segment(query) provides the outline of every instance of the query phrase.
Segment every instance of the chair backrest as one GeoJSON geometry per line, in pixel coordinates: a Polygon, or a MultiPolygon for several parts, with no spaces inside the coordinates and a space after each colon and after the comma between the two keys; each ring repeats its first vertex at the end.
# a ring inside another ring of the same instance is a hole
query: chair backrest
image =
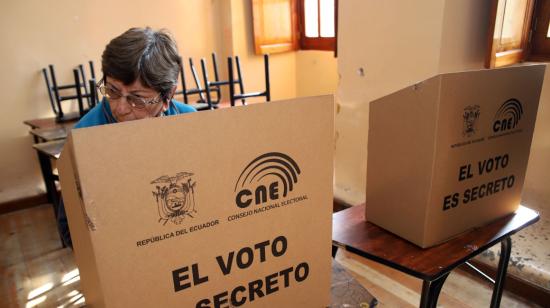
{"type": "MultiPolygon", "coordinates": [[[[92,91],[91,90],[91,87],[89,90],[85,85],[83,88],[85,93],[88,105],[91,109],[92,103],[95,107],[95,103],[98,103],[96,102],[92,102],[91,98],[89,95],[88,90],[92,91]]],[[[81,79],[84,84],[85,84],[87,79],[85,74],[84,67],[81,63],[78,67],[80,74],[81,79]]],[[[88,61],[89,65],[91,77],[91,79],[96,80],[94,66],[92,61],[88,61]]]]}
{"type": "Polygon", "coordinates": [[[201,70],[202,70],[206,93],[207,93],[206,97],[209,102],[216,108],[221,99],[221,91],[220,87],[222,84],[219,79],[219,75],[218,71],[216,53],[211,53],[214,76],[214,80],[215,81],[211,82],[208,77],[208,73],[206,67],[206,60],[203,58],[201,58],[201,70]],[[212,91],[216,93],[216,98],[214,101],[209,93],[212,91]]]}
{"type": "Polygon", "coordinates": [[[182,94],[184,103],[189,105],[200,111],[201,110],[207,110],[212,109],[211,104],[208,104],[204,96],[205,91],[202,87],[195,67],[192,58],[189,58],[189,64],[191,73],[196,87],[191,89],[187,88],[185,73],[185,67],[181,58],[180,59],[180,72],[181,86],[182,90],[174,92],[177,95],[182,94]],[[199,95],[199,100],[195,103],[188,102],[191,95],[199,95]]]}
{"type": "MultiPolygon", "coordinates": [[[[42,69],[42,73],[44,77],[52,110],[56,116],[56,120],[59,122],[69,121],[82,116],[86,113],[88,109],[93,107],[97,102],[97,94],[94,101],[91,97],[91,93],[92,89],[87,87],[83,65],[79,65],[77,68],[73,69],[74,84],[58,85],[56,76],[54,66],[50,64],[47,71],[46,68],[42,69]],[[77,99],[79,108],[78,114],[67,114],[63,111],[62,104],[63,101],[77,99]],[[75,89],[75,94],[69,95],[61,95],[60,90],[70,90],[75,89]],[[85,108],[83,104],[83,99],[84,97],[87,101],[88,108],[85,108]]],[[[90,73],[93,80],[95,77],[95,73],[92,61],[89,61],[90,73]]]]}
{"type": "MultiPolygon", "coordinates": [[[[79,117],[83,117],[86,113],[98,103],[98,96],[96,83],[94,78],[88,80],[89,92],[86,87],[76,87],[76,97],[78,104],[79,113],[79,117]],[[84,105],[83,99],[86,98],[87,102],[87,109],[84,105]],[[82,90],[83,88],[86,94],[82,94],[82,90]]],[[[75,84],[86,84],[85,79],[80,80],[81,74],[82,73],[81,68],[77,69],[73,69],[73,73],[75,81],[75,84]]]]}
{"type": "MultiPolygon", "coordinates": [[[[214,80],[210,82],[208,75],[207,67],[205,58],[201,59],[201,67],[203,75],[206,94],[206,100],[211,103],[215,109],[219,106],[217,105],[221,100],[221,86],[228,85],[230,84],[230,80],[220,80],[219,77],[217,61],[216,54],[212,52],[212,62],[214,74],[214,80]],[[212,100],[210,93],[215,91],[216,95],[216,100],[212,100]]],[[[240,94],[244,93],[244,88],[241,76],[240,63],[238,63],[237,67],[238,75],[238,79],[235,79],[231,82],[239,84],[240,94]]],[[[245,103],[243,99],[243,104],[245,103]]]]}
{"type": "Polygon", "coordinates": [[[95,107],[95,105],[99,103],[99,99],[97,85],[97,84],[94,77],[87,82],[89,82],[90,96],[90,101],[91,101],[93,105],[90,105],[88,110],[94,107],[95,107]]]}
{"type": "MultiPolygon", "coordinates": [[[[233,61],[232,57],[228,57],[228,68],[230,96],[230,100],[231,106],[235,106],[235,101],[240,99],[245,106],[247,98],[266,96],[266,101],[270,101],[271,97],[270,89],[269,70],[269,57],[266,53],[263,58],[264,58],[264,67],[265,87],[265,91],[244,93],[244,87],[240,88],[241,92],[240,94],[235,94],[235,83],[234,74],[233,61]]],[[[235,59],[237,67],[237,71],[239,80],[242,85],[243,81],[240,66],[240,61],[237,55],[235,59]]]]}

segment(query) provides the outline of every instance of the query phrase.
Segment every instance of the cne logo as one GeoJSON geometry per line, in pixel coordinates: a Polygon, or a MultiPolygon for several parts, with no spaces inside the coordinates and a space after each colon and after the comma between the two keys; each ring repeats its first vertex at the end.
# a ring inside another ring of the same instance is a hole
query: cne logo
{"type": "Polygon", "coordinates": [[[239,208],[246,208],[253,203],[259,205],[267,202],[271,200],[276,200],[280,198],[282,192],[282,197],[286,197],[288,193],[294,189],[294,185],[298,182],[298,176],[301,172],[297,163],[289,156],[285,154],[277,152],[270,152],[259,156],[250,162],[244,169],[240,175],[235,185],[236,196],[235,201],[239,208]]]}
{"type": "Polygon", "coordinates": [[[504,102],[495,115],[493,126],[493,132],[497,133],[509,130],[515,128],[518,124],[523,114],[523,110],[522,105],[519,100],[515,99],[510,99],[504,102]]]}
{"type": "Polygon", "coordinates": [[[193,218],[193,214],[197,212],[195,208],[195,195],[194,197],[196,182],[192,180],[193,173],[185,172],[181,172],[173,176],[164,175],[152,181],[151,184],[156,184],[156,191],[151,192],[156,199],[159,216],[159,222],[164,225],[169,221],[175,224],[179,224],[187,217],[193,218]]]}

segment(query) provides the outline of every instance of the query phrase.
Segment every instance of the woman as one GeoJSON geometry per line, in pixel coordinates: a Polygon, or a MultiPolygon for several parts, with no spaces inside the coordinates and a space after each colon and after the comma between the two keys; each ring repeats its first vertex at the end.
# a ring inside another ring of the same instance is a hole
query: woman
{"type": "MultiPolygon", "coordinates": [[[[93,108],[75,125],[73,129],[162,116],[167,116],[196,111],[195,109],[172,99],[176,89],[180,65],[180,59],[175,41],[166,31],[162,30],[157,31],[147,28],[132,28],[110,41],[102,55],[102,67],[103,77],[97,86],[104,96],[103,101],[93,108]]],[[[65,244],[72,247],[64,205],[60,202],[58,217],[58,228],[65,244]]]]}
{"type": "Polygon", "coordinates": [[[79,128],[140,119],[177,114],[195,111],[192,107],[173,100],[172,99],[177,86],[180,63],[180,59],[175,41],[171,37],[165,30],[156,31],[148,28],[132,28],[112,40],[106,47],[102,55],[102,71],[104,76],[98,84],[101,92],[105,97],[102,102],[92,109],[76,124],[74,128],[79,128]]]}

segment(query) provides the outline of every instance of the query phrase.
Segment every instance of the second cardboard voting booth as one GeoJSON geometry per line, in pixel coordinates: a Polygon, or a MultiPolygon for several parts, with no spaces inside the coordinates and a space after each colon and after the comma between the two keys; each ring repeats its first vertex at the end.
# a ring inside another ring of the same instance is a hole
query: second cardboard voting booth
{"type": "Polygon", "coordinates": [[[422,247],[432,246],[459,234],[471,228],[485,224],[516,210],[520,201],[544,75],[545,65],[528,65],[510,68],[441,74],[370,103],[366,199],[366,219],[422,247]]]}
{"type": "Polygon", "coordinates": [[[324,307],[330,304],[332,183],[333,165],[334,108],[332,96],[268,103],[236,108],[73,130],[61,156],[59,165],[62,189],[83,290],[87,305],[95,307],[220,307],[245,305],[252,307],[324,307]]]}

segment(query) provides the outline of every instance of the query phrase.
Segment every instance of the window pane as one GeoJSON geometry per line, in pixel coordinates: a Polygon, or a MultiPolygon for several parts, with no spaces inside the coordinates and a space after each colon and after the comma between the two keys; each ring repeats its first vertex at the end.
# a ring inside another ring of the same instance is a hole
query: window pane
{"type": "Polygon", "coordinates": [[[305,28],[305,33],[306,37],[319,37],[318,20],[318,0],[304,0],[305,28]]]}
{"type": "Polygon", "coordinates": [[[335,23],[334,12],[334,4],[335,6],[334,0],[320,0],[320,4],[321,6],[320,10],[321,18],[321,37],[335,37],[335,26],[334,21],[335,23]]]}
{"type": "Polygon", "coordinates": [[[524,16],[525,16],[527,8],[527,0],[508,0],[505,4],[505,9],[504,16],[502,24],[502,32],[501,43],[514,42],[521,42],[521,40],[523,29],[524,16]]]}

